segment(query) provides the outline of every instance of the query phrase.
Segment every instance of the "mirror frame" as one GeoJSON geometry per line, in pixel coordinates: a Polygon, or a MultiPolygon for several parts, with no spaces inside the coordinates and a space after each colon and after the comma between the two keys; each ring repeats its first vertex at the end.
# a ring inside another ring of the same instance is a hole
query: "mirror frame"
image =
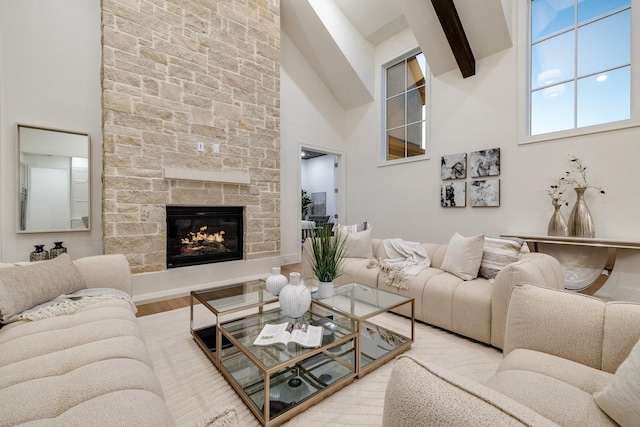
{"type": "Polygon", "coordinates": [[[15,184],[16,190],[16,208],[15,206],[16,218],[15,225],[17,234],[38,233],[65,232],[86,232],[91,230],[91,198],[92,200],[91,181],[92,166],[91,163],[91,138],[89,133],[83,132],[66,130],[25,124],[17,123],[17,140],[16,179],[15,184]],[[87,176],[88,195],[87,208],[87,222],[85,228],[75,228],[61,229],[52,229],[24,230],[20,229],[21,209],[20,210],[21,200],[20,180],[22,171],[21,152],[22,154],[21,128],[52,132],[56,132],[78,136],[85,136],[87,140],[87,161],[88,165],[87,176]]]}

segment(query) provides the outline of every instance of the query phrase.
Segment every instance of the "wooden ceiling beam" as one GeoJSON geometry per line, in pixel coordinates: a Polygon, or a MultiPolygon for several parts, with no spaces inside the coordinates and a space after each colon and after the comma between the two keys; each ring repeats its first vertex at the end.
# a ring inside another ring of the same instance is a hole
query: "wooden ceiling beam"
{"type": "Polygon", "coordinates": [[[449,44],[464,79],[465,78],[475,75],[475,59],[468,41],[465,32],[454,4],[452,0],[431,0],[433,6],[449,44]]]}

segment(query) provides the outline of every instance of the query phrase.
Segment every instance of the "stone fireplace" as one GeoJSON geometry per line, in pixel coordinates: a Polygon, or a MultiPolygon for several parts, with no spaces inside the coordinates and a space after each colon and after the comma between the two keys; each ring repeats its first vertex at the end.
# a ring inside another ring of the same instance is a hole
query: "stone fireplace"
{"type": "Polygon", "coordinates": [[[213,206],[166,206],[167,226],[167,268],[171,268],[236,260],[243,260],[243,207],[213,206]]]}
{"type": "MultiPolygon", "coordinates": [[[[180,1],[102,0],[103,212],[103,244],[105,253],[125,253],[134,274],[167,272],[167,239],[166,206],[243,206],[243,240],[240,248],[244,274],[256,273],[265,266],[247,267],[280,255],[280,0],[211,2],[206,0],[180,1]]],[[[206,265],[192,267],[206,271],[200,280],[220,280],[206,265]]],[[[180,286],[171,268],[167,286],[180,286]]],[[[230,268],[234,263],[215,264],[216,272],[230,268]]],[[[188,269],[178,269],[184,277],[188,269]]]]}

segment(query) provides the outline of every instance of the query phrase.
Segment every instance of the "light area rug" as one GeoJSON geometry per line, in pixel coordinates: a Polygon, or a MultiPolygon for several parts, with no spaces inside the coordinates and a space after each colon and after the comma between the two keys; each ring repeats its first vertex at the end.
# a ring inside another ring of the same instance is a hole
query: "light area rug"
{"type": "MultiPolygon", "coordinates": [[[[261,425],[243,402],[194,341],[189,331],[190,316],[188,307],[139,318],[156,373],[164,390],[165,398],[178,426],[191,426],[207,413],[226,406],[236,407],[240,427],[261,425]]],[[[393,364],[391,361],[333,394],[321,402],[287,422],[284,426],[381,426],[385,391],[393,364]]],[[[474,341],[416,321],[416,339],[411,349],[406,354],[447,368],[452,371],[479,382],[484,382],[495,373],[503,355],[499,350],[474,341]]],[[[383,314],[377,320],[384,326],[393,326],[404,329],[410,320],[394,314],[383,314]]]]}

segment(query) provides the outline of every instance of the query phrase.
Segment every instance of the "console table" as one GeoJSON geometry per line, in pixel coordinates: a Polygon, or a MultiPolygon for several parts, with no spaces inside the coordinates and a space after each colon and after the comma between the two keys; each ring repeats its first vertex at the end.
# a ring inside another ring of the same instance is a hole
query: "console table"
{"type": "Polygon", "coordinates": [[[595,238],[550,236],[517,234],[503,234],[503,237],[515,237],[525,240],[532,251],[548,253],[556,258],[562,265],[565,278],[565,288],[571,290],[595,296],[605,300],[619,300],[640,301],[640,242],[595,238]]]}

